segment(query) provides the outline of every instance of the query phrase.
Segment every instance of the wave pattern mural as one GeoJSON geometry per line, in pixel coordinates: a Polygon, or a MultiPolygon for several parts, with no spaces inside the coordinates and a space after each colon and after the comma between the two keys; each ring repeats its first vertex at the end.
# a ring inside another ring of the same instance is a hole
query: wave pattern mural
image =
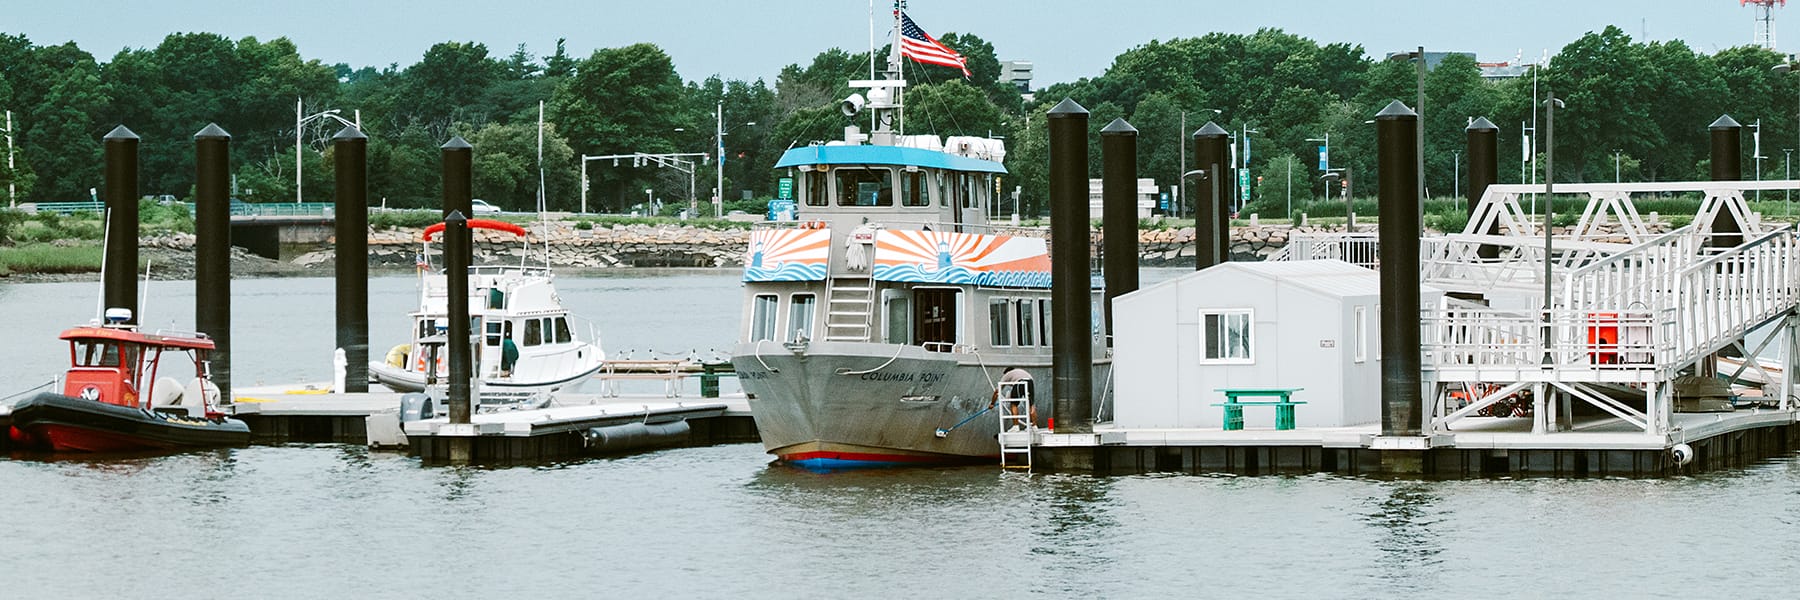
{"type": "Polygon", "coordinates": [[[743,281],[809,281],[824,280],[828,272],[830,229],[761,229],[752,231],[746,256],[743,281]]]}
{"type": "Polygon", "coordinates": [[[872,276],[878,280],[888,281],[1032,288],[1049,288],[1051,281],[1051,265],[1045,240],[1037,238],[912,230],[880,231],[876,239],[872,276]]]}

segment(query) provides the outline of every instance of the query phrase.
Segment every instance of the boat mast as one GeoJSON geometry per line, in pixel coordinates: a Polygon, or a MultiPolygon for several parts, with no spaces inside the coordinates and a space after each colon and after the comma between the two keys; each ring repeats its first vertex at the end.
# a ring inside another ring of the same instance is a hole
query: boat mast
{"type": "MultiPolygon", "coordinates": [[[[903,81],[902,67],[902,20],[907,0],[895,0],[893,15],[894,20],[888,62],[888,80],[903,81]]],[[[902,96],[904,85],[890,88],[893,109],[884,116],[883,111],[876,111],[880,118],[891,119],[893,123],[883,123],[891,126],[899,135],[904,136],[904,114],[902,96]]],[[[878,125],[877,130],[883,128],[878,125]]]]}

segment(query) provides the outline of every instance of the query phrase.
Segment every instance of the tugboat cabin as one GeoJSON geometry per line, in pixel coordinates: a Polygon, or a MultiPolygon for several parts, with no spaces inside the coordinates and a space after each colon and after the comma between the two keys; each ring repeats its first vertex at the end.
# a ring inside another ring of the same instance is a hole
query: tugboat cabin
{"type": "MultiPolygon", "coordinates": [[[[64,375],[63,395],[120,406],[148,410],[178,403],[186,393],[179,381],[171,377],[158,378],[162,354],[170,350],[187,352],[195,367],[193,378],[197,381],[208,377],[207,356],[215,348],[214,341],[203,337],[169,336],[146,334],[120,327],[85,326],[69,329],[61,334],[60,339],[67,340],[70,346],[70,366],[64,375]]],[[[216,416],[201,402],[194,402],[188,411],[193,416],[216,416]]]]}

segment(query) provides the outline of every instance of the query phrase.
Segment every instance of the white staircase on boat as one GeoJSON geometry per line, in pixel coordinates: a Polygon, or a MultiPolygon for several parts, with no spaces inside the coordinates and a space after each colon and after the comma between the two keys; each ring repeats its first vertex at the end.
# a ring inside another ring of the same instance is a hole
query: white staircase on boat
{"type": "Polygon", "coordinates": [[[825,341],[869,341],[876,291],[873,279],[869,277],[834,277],[828,281],[828,290],[825,341]]]}
{"type": "Polygon", "coordinates": [[[1032,445],[1036,434],[1034,421],[1031,417],[1032,399],[1030,395],[1030,387],[1026,381],[1013,381],[999,383],[997,406],[1000,422],[998,441],[1001,451],[1001,464],[1003,468],[1021,468],[1030,471],[1032,467],[1032,445]]]}

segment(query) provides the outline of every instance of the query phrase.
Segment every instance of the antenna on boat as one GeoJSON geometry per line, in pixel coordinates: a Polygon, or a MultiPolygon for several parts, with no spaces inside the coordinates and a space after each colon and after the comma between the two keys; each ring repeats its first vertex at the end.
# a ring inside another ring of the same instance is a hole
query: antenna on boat
{"type": "Polygon", "coordinates": [[[140,301],[138,306],[139,316],[139,323],[143,322],[141,316],[147,303],[148,290],[151,279],[151,266],[153,262],[153,258],[146,258],[146,263],[144,275],[144,282],[140,294],[140,301]]]}
{"type": "MultiPolygon", "coordinates": [[[[539,171],[539,183],[537,193],[537,199],[541,241],[543,247],[545,268],[550,269],[551,261],[548,239],[548,224],[546,216],[547,206],[547,198],[545,182],[545,170],[543,164],[544,122],[544,101],[540,99],[538,125],[537,156],[539,171]]],[[[526,257],[522,257],[522,268],[526,257]]],[[[529,238],[525,235],[527,247],[529,238]]]]}
{"type": "Polygon", "coordinates": [[[107,263],[107,256],[111,232],[110,220],[113,215],[111,207],[103,209],[103,234],[101,280],[101,285],[96,300],[96,322],[104,322],[105,310],[106,276],[105,271],[107,263]]]}

